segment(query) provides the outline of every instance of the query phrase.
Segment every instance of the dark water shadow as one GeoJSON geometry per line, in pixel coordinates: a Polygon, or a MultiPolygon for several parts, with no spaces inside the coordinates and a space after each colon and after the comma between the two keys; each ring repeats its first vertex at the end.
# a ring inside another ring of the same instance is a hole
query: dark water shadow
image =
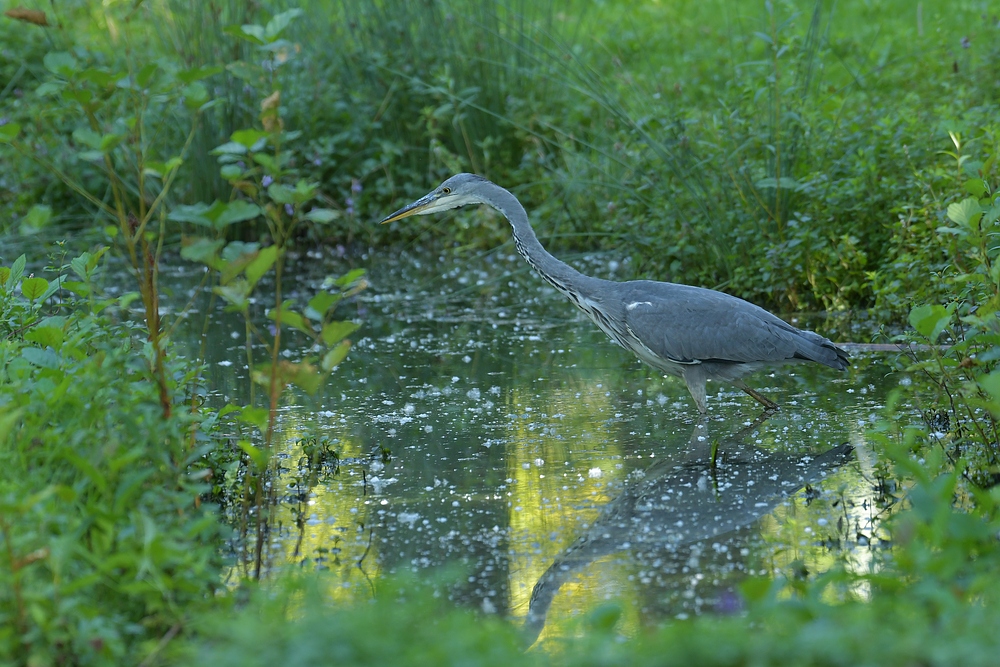
{"type": "Polygon", "coordinates": [[[561,587],[594,561],[617,552],[630,552],[644,560],[654,555],[667,559],[678,554],[681,547],[732,533],[752,524],[771,511],[797,490],[822,478],[828,472],[852,459],[853,447],[846,443],[831,448],[818,455],[766,451],[746,441],[759,422],[730,435],[717,438],[710,437],[705,421],[695,425],[687,446],[674,456],[661,459],[626,482],[621,494],[604,506],[596,520],[566,549],[558,556],[534,585],[523,630],[527,645],[534,643],[544,628],[548,611],[561,587]]]}

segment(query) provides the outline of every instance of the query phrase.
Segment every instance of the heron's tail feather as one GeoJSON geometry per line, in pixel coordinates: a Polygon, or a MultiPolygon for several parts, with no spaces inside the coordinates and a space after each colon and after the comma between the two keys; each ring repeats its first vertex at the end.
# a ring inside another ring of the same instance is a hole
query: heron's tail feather
{"type": "Polygon", "coordinates": [[[839,370],[845,370],[849,364],[849,358],[847,352],[820,335],[810,331],[800,331],[795,358],[811,361],[823,364],[839,370]]]}

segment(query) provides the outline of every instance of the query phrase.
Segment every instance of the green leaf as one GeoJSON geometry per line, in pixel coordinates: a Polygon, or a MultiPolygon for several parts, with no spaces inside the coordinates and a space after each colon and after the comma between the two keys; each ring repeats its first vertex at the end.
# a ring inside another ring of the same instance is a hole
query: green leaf
{"type": "Polygon", "coordinates": [[[310,394],[315,394],[318,390],[323,379],[323,376],[314,365],[304,362],[301,363],[283,362],[281,371],[283,379],[296,385],[310,394]]]}
{"type": "Polygon", "coordinates": [[[253,158],[254,161],[264,167],[265,171],[273,176],[278,176],[281,172],[280,166],[274,157],[265,153],[254,153],[253,158]]]}
{"type": "Polygon", "coordinates": [[[938,305],[922,305],[912,309],[909,315],[909,321],[916,331],[934,343],[950,322],[952,315],[945,307],[938,305]]]}
{"type": "Polygon", "coordinates": [[[223,298],[234,309],[240,312],[246,312],[248,305],[248,298],[250,291],[250,286],[244,279],[236,280],[231,283],[213,288],[213,292],[223,298]]]}
{"type": "Polygon", "coordinates": [[[970,179],[963,184],[964,189],[975,197],[980,198],[984,197],[987,193],[988,189],[985,183],[982,179],[970,179]]]}
{"type": "Polygon", "coordinates": [[[243,451],[247,453],[249,457],[258,471],[266,469],[269,459],[267,453],[263,450],[255,446],[247,440],[239,440],[237,444],[243,451]]]}
{"type": "Polygon", "coordinates": [[[317,319],[322,319],[330,309],[340,301],[342,295],[330,293],[325,291],[321,291],[314,296],[308,303],[309,309],[317,314],[317,319]]]}
{"type": "Polygon", "coordinates": [[[302,204],[314,198],[315,197],[319,187],[318,183],[309,183],[303,180],[297,182],[293,195],[295,204],[302,204]]]}
{"type": "Polygon", "coordinates": [[[234,132],[231,136],[231,141],[241,145],[248,149],[256,151],[262,149],[269,135],[265,132],[252,129],[245,129],[234,132]]]}
{"type": "Polygon", "coordinates": [[[26,263],[26,258],[24,254],[22,254],[13,262],[10,273],[8,287],[11,289],[16,286],[23,276],[26,263]]]}
{"type": "Polygon", "coordinates": [[[99,149],[101,145],[102,139],[101,135],[89,128],[78,128],[72,132],[73,138],[80,143],[94,149],[99,149]]]}
{"type": "Polygon", "coordinates": [[[21,355],[25,360],[34,365],[39,367],[52,369],[59,368],[60,364],[60,358],[54,351],[48,348],[43,349],[32,347],[27,347],[22,350],[21,355]]]}
{"type": "Polygon", "coordinates": [[[280,204],[292,204],[295,200],[295,194],[294,190],[284,185],[273,183],[268,188],[267,192],[272,200],[280,204]]]}
{"type": "Polygon", "coordinates": [[[0,267],[0,287],[6,288],[7,283],[9,276],[10,278],[11,271],[9,267],[0,267]]]}
{"type": "Polygon", "coordinates": [[[18,123],[8,123],[0,126],[0,143],[11,143],[18,135],[20,133],[21,127],[18,123]]]}
{"type": "MultiPolygon", "coordinates": [[[[211,207],[203,203],[198,203],[191,205],[177,205],[168,215],[168,220],[176,222],[186,222],[203,226],[212,227],[215,215],[210,216],[211,207]]],[[[214,206],[221,203],[215,202],[214,206]]]]}
{"type": "Polygon", "coordinates": [[[57,350],[62,344],[64,337],[64,333],[62,329],[54,326],[37,326],[28,330],[24,336],[25,340],[35,343],[43,347],[50,347],[57,350]]]}
{"type": "Polygon", "coordinates": [[[219,66],[204,66],[177,72],[176,77],[183,83],[188,84],[219,74],[225,70],[219,66]]]}
{"type": "Polygon", "coordinates": [[[204,264],[212,268],[216,268],[220,266],[218,252],[226,242],[222,239],[210,239],[202,237],[198,237],[194,239],[186,239],[187,243],[183,245],[180,253],[182,258],[187,260],[204,264]]]}
{"type": "Polygon", "coordinates": [[[255,242],[231,241],[225,248],[222,253],[222,257],[225,261],[230,262],[246,257],[248,260],[254,257],[260,248],[260,244],[255,242]]]}
{"type": "Polygon", "coordinates": [[[275,15],[267,24],[260,38],[267,42],[272,42],[276,40],[292,21],[303,14],[301,9],[295,8],[275,15]]]}
{"type": "Polygon", "coordinates": [[[267,409],[262,407],[245,406],[237,418],[242,422],[255,426],[263,434],[266,432],[269,414],[267,409]]]}
{"type": "Polygon", "coordinates": [[[335,321],[325,325],[322,330],[322,339],[327,346],[332,346],[346,337],[358,329],[361,325],[348,321],[335,321]]]}
{"type": "Polygon", "coordinates": [[[33,277],[22,280],[21,287],[22,294],[32,302],[36,300],[44,294],[49,285],[49,281],[40,277],[33,277]]]}
{"type": "Polygon", "coordinates": [[[141,88],[147,88],[160,67],[155,63],[149,63],[141,68],[136,75],[136,83],[141,88]]]}
{"type": "Polygon", "coordinates": [[[334,281],[335,285],[343,287],[351,284],[363,277],[367,271],[362,268],[352,270],[334,281]]]}
{"type": "Polygon", "coordinates": [[[229,225],[236,223],[254,219],[262,214],[260,207],[244,200],[237,199],[228,203],[225,208],[215,220],[214,223],[215,228],[220,230],[229,225]]]}
{"type": "Polygon", "coordinates": [[[247,147],[242,144],[235,142],[228,142],[213,149],[209,152],[216,155],[229,154],[242,155],[247,152],[247,147]]]}
{"type": "Polygon", "coordinates": [[[320,208],[314,208],[307,213],[304,217],[311,221],[322,224],[328,223],[340,217],[340,213],[334,209],[320,208]]]}
{"type": "Polygon", "coordinates": [[[209,91],[203,83],[197,81],[188,85],[184,88],[183,93],[185,100],[185,106],[189,109],[197,109],[209,101],[209,91]]]}
{"type": "Polygon", "coordinates": [[[267,313],[267,318],[277,321],[279,312],[280,312],[280,320],[282,324],[293,327],[310,335],[314,334],[311,324],[300,314],[290,309],[291,301],[287,301],[278,309],[272,308],[267,313]]]}
{"type": "Polygon", "coordinates": [[[978,229],[978,223],[983,211],[976,198],[968,198],[960,202],[953,203],[948,206],[947,213],[948,217],[955,223],[974,229],[978,229]]]}
{"type": "Polygon", "coordinates": [[[245,273],[251,287],[255,286],[260,279],[274,264],[277,258],[277,254],[278,250],[277,246],[272,245],[265,248],[261,249],[257,257],[248,264],[245,273]]]}
{"type": "Polygon", "coordinates": [[[49,223],[52,217],[52,207],[38,204],[32,207],[22,220],[18,229],[22,235],[31,235],[37,233],[49,223]]]}
{"type": "Polygon", "coordinates": [[[256,24],[249,24],[240,26],[239,31],[239,35],[248,41],[262,46],[265,42],[265,31],[264,27],[256,24]]]}
{"type": "Polygon", "coordinates": [[[46,69],[55,74],[67,79],[71,79],[78,71],[78,67],[77,60],[70,54],[66,52],[50,52],[44,56],[43,63],[46,69]]]}
{"type": "Polygon", "coordinates": [[[16,424],[23,412],[23,408],[9,409],[5,408],[3,412],[0,412],[0,443],[4,443],[7,438],[13,433],[16,424]]]}
{"type": "Polygon", "coordinates": [[[239,179],[242,175],[244,170],[236,164],[226,164],[221,167],[220,174],[223,179],[231,182],[239,179]]]}
{"type": "Polygon", "coordinates": [[[325,372],[329,372],[345,359],[351,346],[351,342],[346,340],[327,352],[322,359],[321,366],[325,372]]]}

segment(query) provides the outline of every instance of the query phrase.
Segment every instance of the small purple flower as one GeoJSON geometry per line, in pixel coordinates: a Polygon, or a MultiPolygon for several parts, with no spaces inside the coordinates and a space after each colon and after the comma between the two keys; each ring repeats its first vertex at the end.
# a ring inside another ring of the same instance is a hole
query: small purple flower
{"type": "Polygon", "coordinates": [[[315,158],[313,161],[314,166],[316,166],[318,167],[322,165],[322,160],[319,158],[315,158]]]}
{"type": "Polygon", "coordinates": [[[5,117],[0,117],[0,126],[2,126],[7,125],[10,121],[8,117],[4,116],[5,117]]]}
{"type": "Polygon", "coordinates": [[[244,170],[246,166],[244,162],[243,161],[239,161],[235,164],[242,170],[243,168],[244,170]]]}
{"type": "Polygon", "coordinates": [[[268,330],[271,336],[273,336],[277,335],[277,329],[275,325],[273,324],[269,324],[268,326],[268,330]]]}
{"type": "Polygon", "coordinates": [[[292,216],[294,212],[294,208],[293,208],[292,204],[287,204],[287,203],[284,205],[284,209],[287,215],[292,216]]]}
{"type": "Polygon", "coordinates": [[[355,211],[354,208],[354,201],[352,197],[348,197],[346,200],[346,211],[348,215],[353,215],[355,211]]]}
{"type": "Polygon", "coordinates": [[[971,41],[970,40],[967,36],[963,36],[961,39],[961,44],[962,48],[967,49],[969,49],[971,45],[971,41]]]}
{"type": "Polygon", "coordinates": [[[731,589],[723,591],[715,604],[715,612],[721,615],[734,615],[742,612],[744,607],[742,597],[731,589]]]}
{"type": "Polygon", "coordinates": [[[361,182],[357,179],[352,179],[351,192],[356,195],[361,193],[363,189],[361,182]]]}
{"type": "Polygon", "coordinates": [[[273,182],[273,178],[269,175],[265,175],[262,179],[262,186],[265,188],[269,187],[273,182]]]}

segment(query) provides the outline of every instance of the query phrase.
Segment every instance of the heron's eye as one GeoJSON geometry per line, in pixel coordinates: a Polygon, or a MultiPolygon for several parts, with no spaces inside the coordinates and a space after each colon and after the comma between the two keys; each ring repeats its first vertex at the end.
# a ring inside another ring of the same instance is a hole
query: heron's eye
{"type": "Polygon", "coordinates": [[[441,192],[446,195],[452,193],[451,188],[447,187],[443,187],[441,192]]]}

